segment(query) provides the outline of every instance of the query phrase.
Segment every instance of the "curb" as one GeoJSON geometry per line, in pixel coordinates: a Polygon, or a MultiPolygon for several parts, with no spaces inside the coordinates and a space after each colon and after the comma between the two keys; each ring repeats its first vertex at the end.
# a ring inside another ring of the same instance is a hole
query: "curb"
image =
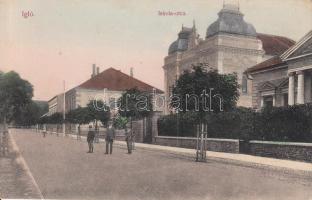
{"type": "MultiPolygon", "coordinates": [[[[228,153],[207,151],[207,156],[208,160],[212,160],[220,162],[239,165],[243,165],[249,167],[268,168],[281,171],[288,173],[298,173],[304,175],[308,175],[312,177],[312,163],[301,162],[297,161],[277,159],[273,158],[255,156],[249,155],[228,153]]],[[[182,156],[191,159],[195,160],[196,150],[194,149],[189,149],[177,147],[164,146],[152,144],[135,143],[137,148],[148,150],[154,150],[163,152],[182,156]]],[[[126,142],[120,141],[115,140],[114,143],[119,146],[126,146],[126,142]]],[[[72,134],[68,134],[69,138],[77,139],[77,136],[72,134]]],[[[86,136],[79,136],[81,137],[80,141],[86,141],[86,136]]],[[[105,139],[100,138],[98,142],[105,142],[105,139]]]]}
{"type": "Polygon", "coordinates": [[[44,199],[44,198],[38,184],[37,183],[32,174],[25,160],[21,154],[19,149],[12,135],[9,132],[8,136],[9,138],[9,142],[11,143],[12,151],[17,154],[16,155],[15,161],[23,168],[33,184],[40,199],[44,199]]]}

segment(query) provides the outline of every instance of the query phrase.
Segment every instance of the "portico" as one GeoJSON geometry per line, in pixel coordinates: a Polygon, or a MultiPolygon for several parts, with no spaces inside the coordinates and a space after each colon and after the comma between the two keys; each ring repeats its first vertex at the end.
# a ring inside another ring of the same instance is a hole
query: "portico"
{"type": "Polygon", "coordinates": [[[252,97],[253,107],[258,109],[262,107],[296,105],[310,103],[312,102],[312,31],[309,32],[293,46],[281,55],[268,60],[248,69],[246,72],[252,81],[253,89],[253,99],[252,97]]]}
{"type": "Polygon", "coordinates": [[[312,102],[312,98],[311,95],[312,91],[311,80],[311,74],[312,66],[301,68],[296,68],[288,71],[289,84],[288,91],[288,103],[289,105],[302,104],[312,102]]]}

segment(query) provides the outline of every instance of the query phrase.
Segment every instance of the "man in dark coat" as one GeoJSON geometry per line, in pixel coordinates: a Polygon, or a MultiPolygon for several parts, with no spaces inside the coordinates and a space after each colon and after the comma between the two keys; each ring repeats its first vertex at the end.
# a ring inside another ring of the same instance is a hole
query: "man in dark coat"
{"type": "Polygon", "coordinates": [[[125,130],[126,137],[125,139],[127,144],[128,154],[131,154],[132,153],[133,145],[133,138],[134,140],[133,135],[134,137],[133,132],[133,131],[130,126],[127,125],[126,129],[125,130]]]}
{"type": "Polygon", "coordinates": [[[96,131],[92,130],[92,126],[90,124],[88,134],[87,136],[87,140],[89,148],[89,151],[86,153],[93,153],[94,146],[93,145],[94,140],[95,136],[95,132],[96,131]]]}
{"type": "Polygon", "coordinates": [[[115,137],[115,132],[112,122],[111,123],[110,121],[109,126],[107,129],[106,136],[105,141],[106,139],[106,150],[105,154],[112,154],[113,146],[113,141],[115,137]]]}

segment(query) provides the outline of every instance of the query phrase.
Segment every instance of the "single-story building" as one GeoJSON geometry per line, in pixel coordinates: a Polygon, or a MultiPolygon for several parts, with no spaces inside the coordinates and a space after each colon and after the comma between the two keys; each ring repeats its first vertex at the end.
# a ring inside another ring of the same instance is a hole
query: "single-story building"
{"type": "Polygon", "coordinates": [[[258,109],[265,106],[282,106],[307,103],[312,102],[312,31],[307,34],[294,45],[280,56],[276,56],[272,58],[247,69],[245,73],[247,77],[251,82],[250,88],[252,91],[252,107],[258,109]]]}

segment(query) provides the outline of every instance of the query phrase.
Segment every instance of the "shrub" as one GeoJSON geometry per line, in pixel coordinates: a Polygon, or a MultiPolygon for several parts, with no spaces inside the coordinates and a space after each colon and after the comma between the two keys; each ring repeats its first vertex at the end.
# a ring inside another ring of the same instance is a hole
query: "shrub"
{"type": "MultiPolygon", "coordinates": [[[[203,120],[208,126],[208,137],[215,138],[224,138],[250,140],[282,141],[303,142],[312,142],[312,104],[307,104],[303,105],[299,105],[293,106],[268,108],[264,109],[259,112],[255,112],[254,110],[246,108],[237,108],[228,112],[210,113],[203,120]]],[[[170,136],[187,136],[192,137],[196,136],[196,123],[198,122],[193,113],[180,113],[178,117],[177,114],[165,116],[159,119],[158,124],[159,135],[170,136]]]]}
{"type": "Polygon", "coordinates": [[[169,136],[190,137],[194,137],[196,134],[195,122],[192,120],[192,116],[188,114],[173,114],[165,116],[164,116],[158,119],[158,129],[159,135],[165,136],[169,136]]]}

